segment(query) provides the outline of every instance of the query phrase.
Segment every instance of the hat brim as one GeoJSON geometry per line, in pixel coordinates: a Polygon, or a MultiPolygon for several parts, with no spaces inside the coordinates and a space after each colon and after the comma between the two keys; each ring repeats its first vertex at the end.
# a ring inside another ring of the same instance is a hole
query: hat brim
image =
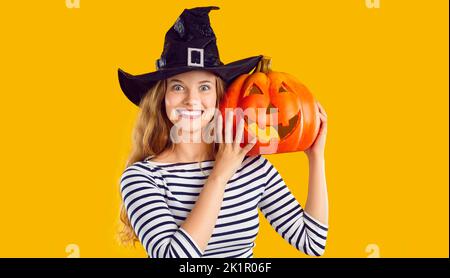
{"type": "Polygon", "coordinates": [[[136,105],[139,106],[141,99],[156,82],[170,77],[179,74],[193,70],[205,70],[214,73],[223,79],[228,84],[234,80],[234,79],[242,74],[249,73],[257,64],[263,56],[259,55],[239,60],[225,65],[214,67],[204,67],[186,66],[174,68],[164,69],[149,73],[138,75],[133,75],[126,72],[119,68],[118,71],[118,75],[120,86],[127,98],[136,105]]]}

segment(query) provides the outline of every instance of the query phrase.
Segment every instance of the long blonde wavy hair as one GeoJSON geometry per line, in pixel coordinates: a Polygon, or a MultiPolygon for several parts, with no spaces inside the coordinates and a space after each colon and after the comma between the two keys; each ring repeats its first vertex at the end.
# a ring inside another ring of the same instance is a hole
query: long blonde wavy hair
{"type": "MultiPolygon", "coordinates": [[[[160,80],[151,88],[148,91],[142,99],[139,105],[140,109],[132,134],[132,149],[127,161],[125,168],[152,155],[158,155],[168,148],[173,149],[174,145],[170,139],[170,130],[173,125],[167,116],[165,106],[165,96],[167,85],[167,80],[160,80]]],[[[120,212],[120,220],[123,226],[119,232],[119,241],[125,245],[135,245],[139,240],[128,218],[127,211],[122,202],[120,212]]],[[[216,106],[217,108],[225,92],[226,86],[224,81],[216,75],[216,93],[217,95],[216,106]]],[[[217,147],[213,144],[212,156],[215,157],[217,147]]]]}

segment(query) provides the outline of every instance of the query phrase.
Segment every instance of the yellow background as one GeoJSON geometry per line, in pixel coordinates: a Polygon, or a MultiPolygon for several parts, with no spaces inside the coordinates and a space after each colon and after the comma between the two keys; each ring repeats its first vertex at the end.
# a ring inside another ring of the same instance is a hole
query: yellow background
{"type": "MultiPolygon", "coordinates": [[[[292,73],[308,86],[327,111],[329,124],[326,152],[326,170],[330,204],[330,228],[325,257],[366,257],[372,254],[365,248],[372,243],[380,257],[449,257],[448,114],[448,1],[381,0],[380,9],[367,9],[365,0],[241,1],[134,1],[80,0],[80,9],[67,9],[65,0],[39,1],[3,1],[0,10],[1,131],[0,257],[67,257],[66,246],[76,244],[80,257],[146,257],[140,245],[136,249],[120,247],[115,238],[119,205],[118,183],[131,145],[131,131],[138,111],[122,94],[117,79],[118,66],[134,74],[155,71],[154,63],[161,53],[164,36],[183,9],[197,6],[218,5],[221,9],[210,13],[222,60],[226,63],[249,56],[264,54],[273,57],[273,69],[292,73]]],[[[308,177],[307,159],[303,152],[266,156],[277,168],[301,204],[305,205],[308,177]]],[[[263,218],[254,257],[308,257],[287,244],[263,218]]]]}

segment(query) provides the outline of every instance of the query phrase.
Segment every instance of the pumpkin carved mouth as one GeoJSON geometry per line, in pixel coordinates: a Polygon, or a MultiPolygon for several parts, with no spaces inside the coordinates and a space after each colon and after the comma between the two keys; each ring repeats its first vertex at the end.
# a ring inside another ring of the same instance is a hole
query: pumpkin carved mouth
{"type": "MultiPolygon", "coordinates": [[[[246,115],[244,118],[246,125],[247,131],[253,136],[257,137],[261,143],[266,143],[271,140],[275,140],[280,141],[288,137],[298,127],[301,118],[299,114],[296,114],[294,117],[290,118],[288,122],[284,123],[276,120],[271,122],[267,120],[265,124],[258,123],[246,115]]],[[[270,116],[268,112],[266,115],[268,119],[271,117],[276,119],[276,117],[270,116]]]]}

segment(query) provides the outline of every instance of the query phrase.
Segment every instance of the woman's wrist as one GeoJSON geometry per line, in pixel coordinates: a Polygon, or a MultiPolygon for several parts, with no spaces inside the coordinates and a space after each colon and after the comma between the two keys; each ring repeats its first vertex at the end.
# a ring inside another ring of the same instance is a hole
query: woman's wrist
{"type": "Polygon", "coordinates": [[[211,173],[208,178],[208,181],[218,184],[226,185],[228,181],[227,177],[226,177],[220,173],[216,170],[213,169],[211,173]]]}
{"type": "Polygon", "coordinates": [[[312,153],[308,155],[307,156],[307,157],[310,163],[320,162],[324,160],[324,154],[322,153],[312,153]]]}

